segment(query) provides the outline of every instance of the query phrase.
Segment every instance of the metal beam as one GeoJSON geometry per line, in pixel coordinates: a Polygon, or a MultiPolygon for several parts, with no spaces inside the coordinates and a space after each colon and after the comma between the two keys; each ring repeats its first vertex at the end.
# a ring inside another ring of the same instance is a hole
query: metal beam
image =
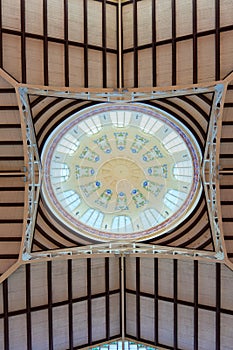
{"type": "Polygon", "coordinates": [[[121,89],[122,87],[122,79],[123,75],[122,64],[122,57],[123,59],[122,52],[122,11],[121,0],[118,0],[118,5],[117,24],[118,26],[117,31],[117,35],[118,41],[117,45],[118,49],[118,88],[121,89]]]}
{"type": "Polygon", "coordinates": [[[203,162],[202,175],[203,182],[207,205],[211,228],[215,247],[215,251],[222,255],[223,259],[227,257],[222,228],[222,221],[221,214],[218,172],[219,164],[220,143],[222,115],[225,96],[227,88],[227,84],[217,84],[215,87],[215,93],[213,101],[209,126],[203,162]]]}
{"type": "Polygon", "coordinates": [[[16,89],[16,94],[18,102],[20,114],[22,134],[23,134],[24,156],[23,158],[27,167],[27,182],[25,182],[25,189],[24,212],[24,223],[21,247],[20,252],[20,256],[26,253],[31,251],[31,247],[34,230],[38,204],[40,188],[42,179],[40,159],[37,145],[31,113],[28,96],[23,89],[16,89]]]}
{"type": "Polygon", "coordinates": [[[68,294],[68,309],[69,317],[68,315],[69,329],[69,350],[73,350],[74,343],[73,338],[73,288],[72,269],[72,261],[71,259],[67,261],[68,267],[67,276],[68,294]]]}
{"type": "Polygon", "coordinates": [[[198,261],[194,261],[194,272],[193,276],[194,292],[194,309],[193,307],[194,313],[194,350],[198,350],[198,294],[199,296],[198,289],[198,261]]]}
{"type": "Polygon", "coordinates": [[[88,7],[87,0],[83,0],[83,23],[84,29],[83,27],[84,33],[84,87],[87,88],[88,88],[88,15],[87,10],[88,12],[88,7]]]}
{"type": "MultiPolygon", "coordinates": [[[[121,294],[121,335],[122,341],[124,344],[125,338],[125,259],[123,253],[120,257],[121,268],[120,273],[121,294]]],[[[122,349],[124,350],[124,348],[122,349]]]]}
{"type": "Polygon", "coordinates": [[[49,346],[49,350],[53,350],[53,312],[52,303],[53,305],[52,296],[52,292],[53,288],[52,281],[52,263],[53,262],[49,261],[47,263],[47,284],[48,302],[48,328],[49,346]]]}
{"type": "Polygon", "coordinates": [[[8,280],[5,280],[3,283],[3,303],[4,321],[4,350],[9,350],[9,323],[8,314],[9,310],[8,309],[9,305],[8,300],[8,280]]]}
{"type": "Polygon", "coordinates": [[[31,267],[30,265],[26,265],[26,298],[27,322],[27,350],[32,350],[32,332],[31,313],[31,267]]]}
{"type": "Polygon", "coordinates": [[[177,69],[177,65],[176,40],[176,0],[172,0],[171,2],[172,8],[172,85],[176,85],[176,79],[177,81],[176,75],[177,69]]]}
{"type": "Polygon", "coordinates": [[[64,67],[65,73],[65,86],[69,86],[69,54],[68,29],[69,28],[68,23],[68,7],[69,5],[68,0],[64,0],[64,38],[65,42],[64,47],[64,67]]]}
{"type": "Polygon", "coordinates": [[[127,242],[111,242],[100,244],[95,244],[86,246],[62,249],[51,250],[47,251],[30,253],[31,252],[25,252],[22,257],[22,263],[34,262],[38,261],[58,259],[82,258],[93,257],[122,256],[129,256],[131,255],[141,257],[154,257],[184,259],[188,259],[190,258],[198,260],[206,259],[213,262],[224,262],[224,256],[218,252],[213,252],[191,249],[187,249],[175,247],[169,247],[131,242],[127,242]]]}
{"type": "Polygon", "coordinates": [[[197,42],[197,0],[193,0],[192,5],[192,24],[193,30],[192,28],[193,34],[192,32],[193,36],[193,83],[196,84],[198,80],[198,60],[197,55],[198,57],[197,42]]]}
{"type": "Polygon", "coordinates": [[[58,88],[50,86],[50,87],[34,85],[26,85],[22,84],[19,89],[19,94],[27,94],[74,99],[89,100],[93,101],[117,103],[128,102],[138,102],[146,100],[151,100],[183,96],[213,92],[215,91],[215,87],[220,84],[224,84],[224,81],[210,83],[209,85],[201,84],[178,86],[172,86],[165,88],[159,88],[155,87],[147,88],[110,89],[81,88],[78,90],[73,88],[59,87],[58,88]]]}

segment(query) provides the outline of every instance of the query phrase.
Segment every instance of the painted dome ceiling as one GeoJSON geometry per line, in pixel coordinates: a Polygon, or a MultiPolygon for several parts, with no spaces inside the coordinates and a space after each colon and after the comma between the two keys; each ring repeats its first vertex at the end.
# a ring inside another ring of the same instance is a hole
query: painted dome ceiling
{"type": "Polygon", "coordinates": [[[200,153],[194,138],[182,124],[163,111],[140,104],[132,104],[111,105],[102,104],[94,107],[85,109],[69,117],[52,132],[45,145],[42,154],[42,159],[44,172],[43,195],[45,201],[50,210],[62,223],[74,232],[102,241],[124,239],[144,240],[169,231],[189,215],[197,200],[200,191],[199,174],[200,153]]]}

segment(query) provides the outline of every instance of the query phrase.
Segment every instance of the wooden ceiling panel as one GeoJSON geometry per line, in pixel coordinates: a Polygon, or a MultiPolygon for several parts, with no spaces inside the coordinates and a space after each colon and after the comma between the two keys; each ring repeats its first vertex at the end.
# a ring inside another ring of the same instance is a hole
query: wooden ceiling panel
{"type": "Polygon", "coordinates": [[[84,42],[84,2],[79,1],[75,2],[70,2],[69,0],[68,5],[68,33],[69,40],[73,41],[74,42],[84,42]]]}
{"type": "Polygon", "coordinates": [[[79,47],[71,46],[70,45],[69,52],[69,74],[70,72],[69,85],[71,87],[83,87],[84,85],[84,49],[79,47]]]}
{"type": "Polygon", "coordinates": [[[21,239],[23,227],[22,223],[8,223],[4,222],[6,223],[1,223],[1,236],[0,240],[4,241],[5,240],[9,239],[9,241],[14,242],[14,241],[21,242],[21,239]]]}
{"type": "Polygon", "coordinates": [[[102,47],[102,29],[103,31],[102,24],[103,17],[102,13],[102,9],[107,7],[104,5],[105,1],[101,3],[94,0],[88,0],[87,3],[87,16],[88,36],[88,40],[89,44],[102,47]]]}
{"type": "Polygon", "coordinates": [[[220,26],[232,25],[233,12],[233,8],[231,2],[231,0],[222,0],[219,2],[220,8],[220,26]]]}
{"type": "Polygon", "coordinates": [[[21,55],[21,41],[20,36],[16,35],[7,34],[3,34],[2,39],[2,44],[4,48],[3,53],[3,63],[4,69],[12,75],[17,81],[21,81],[22,77],[21,55]]]}
{"type": "Polygon", "coordinates": [[[157,86],[167,86],[172,85],[172,47],[171,43],[166,45],[158,46],[156,52],[156,70],[157,86]]]}
{"type": "Polygon", "coordinates": [[[17,262],[18,258],[18,254],[14,254],[14,255],[7,254],[7,257],[5,254],[0,257],[0,276],[2,276],[14,266],[17,262]]]}
{"type": "Polygon", "coordinates": [[[43,59],[43,42],[44,41],[31,38],[27,38],[26,41],[27,50],[26,53],[26,73],[27,81],[28,81],[32,84],[42,84],[44,83],[43,68],[44,70],[43,59]]]}
{"type": "Polygon", "coordinates": [[[177,310],[177,321],[179,325],[177,332],[177,344],[178,348],[183,349],[187,348],[190,349],[194,347],[194,340],[193,331],[194,319],[193,308],[189,306],[183,305],[178,305],[177,310]]]}
{"type": "Polygon", "coordinates": [[[28,276],[30,275],[30,303],[33,308],[34,308],[38,307],[42,305],[46,305],[48,301],[47,289],[48,289],[47,267],[47,263],[39,263],[37,264],[32,264],[29,270],[30,270],[30,274],[27,272],[28,276]]]}
{"type": "Polygon", "coordinates": [[[210,81],[215,79],[215,35],[211,35],[207,37],[202,37],[198,38],[197,44],[198,48],[197,65],[198,63],[198,82],[210,81]]]}
{"type": "Polygon", "coordinates": [[[122,32],[123,38],[123,49],[128,49],[132,47],[133,45],[133,4],[131,3],[122,8],[122,12],[123,30],[123,34],[122,32]]]}
{"type": "Polygon", "coordinates": [[[216,347],[216,320],[216,316],[214,312],[207,310],[201,310],[203,309],[199,310],[198,319],[198,334],[199,332],[198,341],[198,346],[203,349],[207,347],[214,348],[216,347]],[[206,335],[206,333],[205,329],[208,328],[208,332],[206,335]]]}
{"type": "Polygon", "coordinates": [[[2,189],[1,187],[0,190],[1,195],[0,199],[0,203],[7,203],[11,204],[15,203],[17,204],[24,203],[24,191],[21,191],[21,189],[16,188],[12,190],[12,187],[8,192],[7,187],[2,189]]]}
{"type": "Polygon", "coordinates": [[[7,128],[16,128],[20,129],[20,120],[19,116],[18,107],[17,110],[12,109],[8,109],[0,110],[0,128],[3,129],[6,127],[7,128]]]}
{"type": "Polygon", "coordinates": [[[50,37],[54,37],[62,39],[64,38],[64,14],[65,8],[64,3],[66,2],[59,2],[52,0],[47,0],[47,8],[48,28],[48,36],[50,37]],[[56,13],[56,16],[54,16],[54,13],[56,13]]]}
{"type": "Polygon", "coordinates": [[[31,0],[33,1],[25,1],[25,28],[26,32],[41,35],[43,35],[43,2],[41,1],[31,0]]]}
{"type": "Polygon", "coordinates": [[[154,311],[153,308],[154,304],[153,300],[142,296],[141,298],[140,296],[140,313],[141,311],[140,320],[140,335],[142,339],[146,339],[150,342],[154,343],[154,336],[153,336],[155,325],[154,315],[154,311]]]}
{"type": "Polygon", "coordinates": [[[14,348],[16,348],[19,343],[21,347],[25,347],[26,349],[27,343],[27,335],[26,331],[27,325],[27,317],[24,313],[23,315],[19,315],[11,317],[9,320],[9,347],[14,348]],[[20,327],[21,331],[19,332],[17,331],[20,327]]]}
{"type": "Polygon", "coordinates": [[[144,0],[146,1],[141,1],[137,3],[137,14],[138,12],[137,21],[138,46],[145,45],[151,43],[152,35],[152,12],[153,10],[151,4],[151,0],[144,0]]]}
{"type": "Polygon", "coordinates": [[[227,329],[229,324],[231,324],[232,321],[233,323],[233,316],[231,315],[223,314],[225,315],[221,315],[221,325],[222,329],[221,338],[221,346],[226,349],[229,348],[229,350],[232,346],[232,339],[228,335],[227,329]]]}
{"type": "MultiPolygon", "coordinates": [[[[221,77],[224,77],[228,75],[232,70],[232,63],[229,59],[229,57],[232,57],[233,52],[232,33],[231,31],[227,32],[222,32],[220,35],[220,54],[221,68],[221,72],[220,70],[221,77]]],[[[230,6],[230,10],[232,7],[233,6],[230,6]]]]}
{"type": "Polygon", "coordinates": [[[117,50],[117,44],[118,46],[117,39],[117,23],[118,19],[117,14],[118,16],[117,10],[118,10],[117,6],[113,6],[108,3],[106,3],[106,47],[107,47],[111,49],[117,50]]]}
{"type": "Polygon", "coordinates": [[[106,62],[107,68],[107,74],[106,72],[107,77],[105,77],[106,83],[107,81],[107,86],[110,87],[114,88],[118,85],[117,83],[118,79],[117,74],[117,57],[115,54],[111,53],[107,53],[106,56],[107,64],[106,62]]]}
{"type": "Polygon", "coordinates": [[[212,29],[216,28],[215,27],[215,1],[213,0],[197,0],[196,5],[197,3],[197,30],[200,31],[204,31],[212,29]]]}
{"type": "Polygon", "coordinates": [[[74,312],[73,321],[73,341],[75,345],[80,347],[81,348],[83,344],[88,344],[88,327],[86,326],[88,321],[87,305],[87,301],[85,301],[78,303],[74,303],[73,308],[74,312]]]}
{"type": "Polygon", "coordinates": [[[18,310],[25,310],[26,304],[26,297],[25,299],[26,293],[26,278],[25,267],[23,266],[17,270],[17,274],[14,276],[10,276],[7,282],[8,296],[7,294],[8,302],[8,311],[11,312],[18,310]]]}
{"type": "Polygon", "coordinates": [[[174,343],[174,339],[173,330],[175,329],[174,310],[174,306],[172,302],[160,300],[158,302],[158,321],[159,325],[158,334],[158,345],[172,348],[174,343]]]}
{"type": "Polygon", "coordinates": [[[195,287],[194,289],[194,284],[192,283],[194,275],[194,270],[195,268],[193,262],[189,261],[185,262],[181,260],[179,261],[178,262],[178,268],[177,277],[178,289],[177,296],[178,300],[183,300],[189,302],[193,302],[194,298],[194,293],[195,287]],[[178,287],[180,286],[184,286],[182,288],[178,287]]]}
{"type": "Polygon", "coordinates": [[[114,294],[109,296],[109,334],[111,334],[111,336],[117,338],[121,332],[121,324],[119,321],[120,315],[119,313],[121,309],[120,303],[121,297],[120,299],[120,294],[114,294]]]}
{"type": "Polygon", "coordinates": [[[156,7],[156,41],[160,42],[161,41],[168,39],[170,39],[172,35],[172,12],[171,1],[167,0],[166,0],[162,2],[157,2],[156,7]],[[166,13],[166,21],[164,20],[163,13],[166,13]]]}
{"type": "Polygon", "coordinates": [[[53,325],[52,329],[53,341],[53,345],[55,349],[68,349],[69,347],[69,312],[68,305],[63,305],[65,306],[59,306],[53,309],[52,318],[53,316],[53,325]]]}
{"type": "Polygon", "coordinates": [[[12,85],[5,79],[1,76],[0,79],[0,89],[1,93],[14,93],[14,89],[12,85]]]}
{"type": "Polygon", "coordinates": [[[191,34],[193,29],[192,23],[193,21],[193,8],[195,7],[195,3],[191,0],[183,0],[176,2],[176,36],[179,37],[191,34]]]}
{"type": "Polygon", "coordinates": [[[193,82],[193,74],[192,70],[193,66],[193,44],[192,40],[187,40],[183,41],[177,42],[177,84],[189,84],[193,82]],[[186,58],[186,60],[184,60],[184,55],[186,58]]]}
{"type": "Polygon", "coordinates": [[[48,350],[51,343],[51,336],[48,334],[52,334],[48,332],[49,327],[48,310],[40,310],[32,313],[31,318],[31,333],[28,334],[31,334],[31,343],[35,350],[40,350],[41,347],[48,350]],[[40,327],[41,324],[43,324],[43,327],[40,327]]]}
{"type": "Polygon", "coordinates": [[[3,0],[2,5],[2,26],[9,29],[14,30],[19,30],[21,29],[20,22],[20,0],[3,0]]]}
{"type": "Polygon", "coordinates": [[[153,78],[151,74],[152,68],[152,49],[150,48],[138,52],[138,70],[139,68],[138,77],[138,86],[140,87],[151,86],[153,85],[152,78],[153,78]],[[146,61],[146,66],[145,64],[146,61]]]}

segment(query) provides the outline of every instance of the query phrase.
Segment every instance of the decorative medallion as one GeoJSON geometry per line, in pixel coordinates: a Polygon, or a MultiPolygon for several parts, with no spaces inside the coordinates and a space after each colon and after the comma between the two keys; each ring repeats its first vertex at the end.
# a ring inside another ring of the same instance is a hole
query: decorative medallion
{"type": "Polygon", "coordinates": [[[195,207],[201,191],[200,174],[201,155],[197,142],[192,134],[178,121],[170,115],[158,109],[141,104],[101,104],[97,106],[85,109],[68,118],[52,132],[47,141],[42,152],[43,176],[42,196],[49,209],[67,228],[80,235],[84,235],[98,241],[119,240],[132,240],[141,241],[170,231],[187,217],[195,207]]]}

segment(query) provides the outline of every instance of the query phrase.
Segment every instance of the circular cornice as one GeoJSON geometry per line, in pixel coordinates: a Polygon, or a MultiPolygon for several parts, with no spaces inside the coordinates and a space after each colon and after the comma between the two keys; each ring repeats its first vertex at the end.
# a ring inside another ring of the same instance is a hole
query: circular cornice
{"type": "Polygon", "coordinates": [[[101,104],[86,108],[68,118],[57,127],[53,131],[45,143],[42,153],[43,176],[42,195],[47,206],[52,213],[59,221],[73,232],[99,241],[128,240],[142,241],[172,230],[190,214],[196,204],[201,192],[200,173],[201,154],[197,142],[194,137],[186,127],[172,116],[159,109],[142,104],[101,104]]]}

